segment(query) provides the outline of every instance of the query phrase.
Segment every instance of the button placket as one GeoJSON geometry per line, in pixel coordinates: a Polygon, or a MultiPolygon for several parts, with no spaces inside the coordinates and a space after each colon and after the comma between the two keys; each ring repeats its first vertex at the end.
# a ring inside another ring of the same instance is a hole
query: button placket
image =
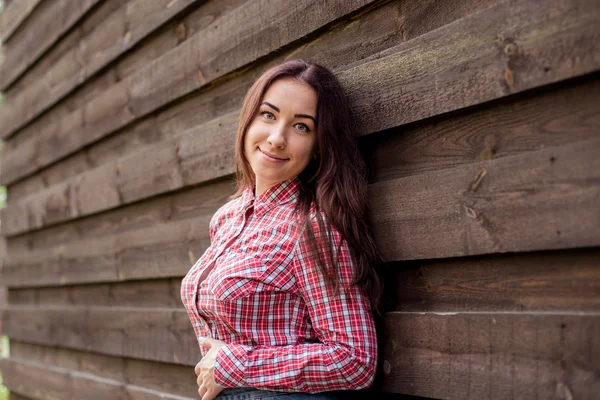
{"type": "MultiPolygon", "coordinates": [[[[246,216],[252,208],[251,206],[245,210],[245,212],[241,213],[241,223],[237,225],[240,226],[235,233],[225,245],[219,246],[218,250],[213,256],[209,265],[210,269],[207,273],[206,280],[214,268],[216,261],[223,253],[239,236],[243,230],[247,221],[246,216]]],[[[203,274],[197,274],[194,280],[192,302],[192,307],[197,318],[206,325],[206,323],[200,315],[197,308],[197,303],[198,289],[200,282],[200,276],[203,274]]]]}

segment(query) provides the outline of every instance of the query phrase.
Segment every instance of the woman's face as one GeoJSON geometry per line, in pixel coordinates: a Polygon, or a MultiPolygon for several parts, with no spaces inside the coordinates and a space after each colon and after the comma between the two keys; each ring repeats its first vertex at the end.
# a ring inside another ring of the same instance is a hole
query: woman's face
{"type": "Polygon", "coordinates": [[[258,196],[271,186],[296,176],[308,165],[315,151],[316,143],[317,94],[314,89],[307,85],[291,78],[285,78],[274,81],[266,92],[259,107],[258,111],[249,127],[245,137],[244,146],[245,155],[256,177],[256,195],[258,196]]]}

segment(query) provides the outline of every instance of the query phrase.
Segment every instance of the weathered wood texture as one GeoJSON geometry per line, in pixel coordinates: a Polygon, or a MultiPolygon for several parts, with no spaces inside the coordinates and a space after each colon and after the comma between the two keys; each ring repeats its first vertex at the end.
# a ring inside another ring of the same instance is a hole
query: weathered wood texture
{"type": "Polygon", "coordinates": [[[116,281],[175,276],[182,276],[209,245],[208,226],[211,216],[233,191],[233,181],[226,180],[169,197],[157,198],[145,203],[122,208],[100,216],[80,220],[75,224],[58,226],[45,232],[41,231],[36,235],[8,241],[9,255],[2,273],[2,280],[9,286],[32,286],[116,281]]]}
{"type": "Polygon", "coordinates": [[[176,309],[162,308],[104,307],[45,307],[9,306],[3,313],[3,323],[6,334],[13,338],[27,342],[95,352],[110,355],[195,366],[199,362],[200,351],[186,311],[181,307],[176,309]]]}
{"type": "Polygon", "coordinates": [[[0,42],[5,43],[29,15],[33,10],[39,4],[41,0],[21,0],[17,1],[13,1],[8,4],[5,4],[4,9],[0,14],[0,42]]]}
{"type": "MultiPolygon", "coordinates": [[[[237,69],[301,38],[371,3],[366,0],[349,1],[331,5],[305,0],[297,3],[292,9],[287,2],[277,1],[270,7],[262,8],[259,2],[251,1],[231,12],[218,22],[212,24],[168,53],[163,55],[132,75],[114,85],[85,105],[39,133],[45,144],[50,140],[54,141],[56,151],[38,154],[34,169],[54,161],[100,138],[167,103],[187,94],[237,69]],[[73,135],[75,131],[85,130],[85,136],[73,135]],[[56,140],[64,141],[57,147],[56,140]],[[73,137],[79,138],[73,143],[73,137]]],[[[7,137],[11,132],[2,129],[0,137],[7,137]]]]}
{"type": "Polygon", "coordinates": [[[572,312],[598,312],[600,308],[600,249],[575,249],[568,252],[557,251],[492,255],[481,257],[457,258],[449,260],[423,260],[397,263],[393,264],[395,282],[390,289],[395,300],[392,308],[399,311],[424,312],[491,312],[496,311],[511,312],[526,311],[558,312],[568,310],[572,312]]]}
{"type": "MultiPolygon", "coordinates": [[[[181,278],[209,244],[208,227],[211,216],[233,191],[233,144],[240,104],[247,89],[265,69],[290,58],[308,58],[334,69],[348,92],[359,123],[360,143],[371,168],[370,207],[375,238],[391,268],[386,290],[391,297],[382,334],[379,397],[400,394],[446,399],[595,398],[600,391],[600,161],[600,92],[599,3],[591,0],[548,2],[540,0],[370,1],[336,2],[300,1],[294,8],[284,1],[108,1],[84,11],[80,22],[54,38],[25,68],[9,88],[7,108],[0,113],[0,136],[6,136],[0,181],[9,184],[9,206],[2,211],[2,231],[9,236],[0,281],[8,286],[8,305],[0,320],[13,345],[10,358],[0,364],[5,382],[21,396],[34,399],[90,398],[175,399],[197,398],[193,366],[200,360],[197,342],[180,298],[181,278]]],[[[25,31],[38,32],[39,4],[9,39],[16,49],[25,31]]]]}
{"type": "MultiPolygon", "coordinates": [[[[15,33],[9,42],[4,45],[6,58],[4,62],[0,67],[0,90],[5,90],[59,38],[68,30],[87,12],[96,4],[99,0],[57,0],[42,2],[39,7],[35,7],[29,16],[15,33]]],[[[5,131],[1,130],[0,137],[6,137],[5,131]]]]}
{"type": "MultiPolygon", "coordinates": [[[[178,276],[186,271],[188,259],[200,255],[207,244],[206,230],[210,216],[233,189],[225,180],[222,184],[202,187],[167,198],[157,198],[143,205],[137,204],[95,217],[86,218],[72,225],[63,225],[11,240],[3,278],[9,286],[33,286],[49,284],[95,282],[158,276],[178,276]]],[[[376,136],[363,138],[363,145],[372,146],[374,181],[388,181],[393,175],[403,179],[411,174],[443,172],[453,166],[475,169],[482,167],[478,158],[482,153],[494,163],[508,157],[504,168],[512,168],[513,158],[529,159],[533,152],[549,145],[561,149],[563,145],[596,138],[600,116],[594,98],[598,95],[600,86],[596,80],[586,81],[579,84],[528,94],[521,99],[503,104],[491,104],[456,115],[439,123],[427,122],[404,132],[390,132],[388,137],[376,136]],[[480,126],[491,126],[484,135],[480,135],[480,126]],[[399,149],[406,149],[405,157],[399,149]]],[[[401,238],[404,246],[433,248],[428,244],[433,240],[449,249],[459,238],[451,235],[447,238],[433,229],[423,229],[421,236],[405,235],[401,238]]],[[[446,204],[450,218],[453,210],[461,211],[459,202],[450,190],[436,193],[439,203],[446,204]]],[[[392,211],[398,207],[394,199],[409,193],[409,203],[419,208],[419,200],[413,200],[412,191],[388,192],[386,196],[375,196],[382,200],[391,196],[392,211]]],[[[522,233],[543,244],[547,224],[533,226],[522,233]]],[[[489,205],[513,204],[514,194],[507,189],[505,193],[496,194],[489,205]]],[[[422,216],[430,216],[433,226],[447,224],[432,212],[440,208],[423,206],[422,216]]],[[[459,233],[472,228],[464,219],[447,225],[459,233]]],[[[100,183],[92,180],[88,194],[92,201],[103,194],[101,190],[92,191],[100,183]]],[[[469,188],[473,177],[453,178],[455,183],[465,189],[469,188]]],[[[527,191],[523,191],[523,206],[535,210],[538,203],[528,203],[527,191]]],[[[571,220],[568,204],[564,215],[556,214],[554,220],[562,218],[566,224],[571,220]]],[[[513,173],[501,178],[502,185],[512,185],[513,173]]],[[[541,196],[541,200],[550,206],[556,197],[541,196]]],[[[451,253],[439,253],[440,258],[462,251],[460,246],[451,253]]],[[[410,258],[409,254],[388,257],[392,260],[410,258]]],[[[441,177],[429,184],[436,192],[441,177]]],[[[189,170],[205,175],[207,167],[189,170]]],[[[574,228],[585,235],[586,224],[574,228]]],[[[420,187],[421,174],[411,178],[420,187]]],[[[564,170],[578,180],[584,176],[564,170]]],[[[416,221],[406,224],[406,229],[420,224],[416,221]]],[[[523,179],[535,183],[535,174],[523,179]]],[[[564,230],[564,240],[574,233],[564,230]]],[[[562,196],[568,196],[572,188],[567,187],[562,196]]],[[[390,182],[375,183],[374,187],[391,184],[390,182]]],[[[588,211],[593,214],[597,208],[591,204],[588,211]]],[[[484,176],[481,182],[483,186],[491,176],[484,176]]],[[[543,217],[543,211],[535,211],[539,218],[543,217]]],[[[597,173],[592,167],[586,174],[597,173]]],[[[586,190],[595,190],[592,183],[586,190]]],[[[555,214],[551,208],[544,213],[555,214]]],[[[170,172],[165,167],[157,171],[170,172]]]]}
{"type": "MultiPolygon", "coordinates": [[[[412,0],[404,2],[390,2],[363,14],[348,23],[341,23],[299,47],[279,52],[263,62],[256,63],[241,75],[235,75],[189,97],[185,101],[173,103],[163,110],[140,119],[116,133],[29,177],[10,186],[9,201],[15,202],[23,197],[86,171],[133,153],[150,144],[171,139],[204,123],[239,109],[245,93],[255,79],[267,68],[292,57],[312,59],[323,64],[336,71],[342,70],[366,57],[371,57],[393,45],[413,39],[423,33],[440,27],[478,9],[484,9],[494,0],[469,0],[454,4],[412,0]],[[398,30],[398,21],[402,21],[402,31],[398,30]],[[429,12],[433,7],[437,12],[429,12]]],[[[17,151],[27,153],[28,143],[46,123],[45,116],[55,116],[54,111],[38,119],[5,144],[7,154],[17,151]]],[[[214,9],[214,3],[209,2],[199,8],[197,18],[187,18],[182,21],[192,32],[197,25],[197,21],[206,19],[209,9],[214,9]]],[[[162,43],[172,43],[171,32],[163,32],[166,37],[163,41],[161,35],[145,44],[149,52],[157,47],[164,52],[171,50],[162,43]]],[[[140,48],[122,61],[127,67],[116,67],[118,76],[123,79],[123,71],[135,68],[140,48]]],[[[219,7],[208,15],[214,15],[224,3],[219,2],[219,7]]],[[[237,0],[226,4],[236,5],[237,0]]]]}
{"type": "Polygon", "coordinates": [[[197,389],[193,367],[175,364],[150,362],[133,359],[117,357],[57,347],[42,346],[13,340],[11,344],[11,356],[17,359],[30,361],[39,364],[43,364],[76,371],[103,379],[118,381],[159,392],[169,393],[174,395],[185,396],[197,395],[197,389]]]}
{"type": "MultiPolygon", "coordinates": [[[[5,131],[14,132],[73,90],[122,54],[126,52],[155,30],[193,4],[195,0],[165,0],[155,1],[131,0],[124,3],[85,36],[79,39],[78,44],[60,58],[33,84],[25,88],[13,98],[9,96],[0,114],[0,123],[5,131]]],[[[185,35],[185,26],[183,29],[182,35],[185,35]]]]}
{"type": "MultiPolygon", "coordinates": [[[[130,75],[163,54],[173,49],[195,33],[202,30],[241,4],[245,0],[221,0],[223,1],[194,2],[196,8],[190,7],[180,16],[173,19],[160,29],[154,32],[136,46],[98,74],[91,78],[52,108],[51,112],[44,113],[13,136],[4,143],[4,151],[7,155],[15,151],[22,151],[27,143],[46,127],[85,104],[107,88],[130,75]]],[[[123,146],[115,140],[108,139],[89,149],[84,150],[28,179],[11,186],[9,194],[11,201],[22,196],[25,189],[29,193],[105,162],[105,158],[113,154],[122,155],[130,150],[129,146],[123,146]]],[[[9,99],[32,86],[70,49],[77,46],[80,38],[87,37],[88,33],[115,12],[120,2],[113,0],[101,4],[55,47],[21,79],[16,83],[6,95],[9,99]]],[[[130,125],[116,137],[128,137],[130,142],[137,142],[139,146],[156,140],[158,131],[154,126],[155,116],[149,116],[130,125]]]]}
{"type": "Polygon", "coordinates": [[[600,137],[580,142],[492,160],[484,160],[477,163],[376,183],[369,186],[375,237],[386,259],[398,260],[451,257],[503,252],[516,252],[600,245],[600,157],[600,137]]]}
{"type": "Polygon", "coordinates": [[[595,399],[600,391],[600,363],[600,316],[596,313],[592,315],[484,312],[427,314],[404,312],[396,312],[389,315],[386,325],[386,357],[383,368],[387,378],[385,390],[413,395],[443,399],[595,399]]]}
{"type": "MultiPolygon", "coordinates": [[[[553,21],[555,10],[542,9],[531,2],[512,4],[503,3],[432,32],[398,47],[393,54],[341,73],[340,77],[347,87],[355,104],[355,111],[365,134],[467,106],[596,69],[600,64],[598,57],[585,56],[580,59],[583,64],[576,69],[558,55],[565,40],[575,46],[570,51],[578,52],[577,48],[589,55],[589,42],[595,32],[592,15],[600,17],[600,9],[595,2],[581,0],[581,4],[568,3],[572,9],[561,10],[561,22],[570,17],[573,23],[560,25],[555,29],[540,30],[553,21]],[[499,31],[514,38],[499,50],[496,38],[470,44],[469,52],[460,50],[460,38],[473,38],[478,31],[499,31]],[[523,83],[509,85],[497,77],[504,77],[507,63],[512,64],[511,56],[523,60],[516,62],[512,74],[521,77],[523,83]],[[423,45],[432,41],[438,44],[431,62],[423,63],[423,45]],[[412,112],[402,105],[411,105],[424,99],[435,99],[435,109],[422,104],[412,112]],[[548,51],[549,44],[555,46],[555,59],[536,56],[548,51]],[[371,85],[356,84],[373,76],[382,77],[380,84],[372,79],[371,85]],[[498,15],[506,15],[503,19],[496,19],[498,26],[490,26],[489,20],[498,15]],[[551,74],[545,69],[547,64],[553,65],[551,74]],[[475,82],[479,82],[481,89],[473,90],[475,82]],[[403,106],[402,113],[390,112],[403,106]],[[455,94],[461,91],[463,96],[459,100],[455,94]],[[432,80],[441,88],[435,91],[432,80]],[[416,91],[407,91],[405,87],[414,87],[416,91]],[[414,93],[419,93],[419,100],[413,99],[414,93]],[[464,68],[476,64],[481,68],[464,68]],[[396,71],[388,77],[385,71],[396,71]],[[534,65],[524,65],[533,60],[534,65]],[[448,95],[441,95],[442,91],[447,91],[448,95]],[[422,95],[429,90],[430,96],[422,95]],[[524,38],[520,43],[518,34],[524,38]],[[440,64],[446,58],[448,63],[440,64]]],[[[123,204],[117,193],[125,191],[119,185],[122,167],[118,164],[103,166],[29,197],[5,210],[11,217],[3,228],[5,234],[11,235],[123,204]],[[90,205],[90,211],[82,210],[76,197],[78,180],[88,180],[93,176],[95,181],[104,181],[112,190],[113,196],[98,198],[98,206],[90,205]]],[[[187,147],[204,140],[191,131],[181,137],[129,156],[126,162],[139,163],[135,159],[146,159],[149,152],[159,154],[163,161],[154,164],[153,168],[173,172],[163,190],[172,190],[198,181],[185,179],[185,164],[188,160],[187,147]],[[177,165],[182,165],[183,171],[177,171],[177,165]]],[[[206,161],[220,161],[231,165],[236,114],[231,114],[212,126],[219,131],[218,138],[229,141],[216,143],[216,147],[224,149],[227,153],[206,161]]],[[[217,164],[207,176],[193,177],[201,181],[233,172],[217,164]]],[[[157,184],[145,196],[155,194],[159,188],[157,184]]],[[[121,197],[128,202],[126,193],[121,197]]],[[[128,201],[140,199],[135,197],[128,201]]]]}
{"type": "MultiPolygon", "coordinates": [[[[30,398],[42,400],[97,399],[137,399],[150,399],[189,400],[197,398],[197,388],[190,387],[187,394],[183,396],[159,390],[153,390],[146,387],[139,386],[117,379],[110,379],[98,377],[97,375],[59,367],[46,363],[38,363],[23,359],[12,357],[0,361],[0,366],[3,372],[3,379],[11,389],[30,398]]],[[[183,376],[190,382],[195,383],[193,368],[189,368],[183,376]]],[[[164,379],[169,379],[165,374],[164,379]]]]}

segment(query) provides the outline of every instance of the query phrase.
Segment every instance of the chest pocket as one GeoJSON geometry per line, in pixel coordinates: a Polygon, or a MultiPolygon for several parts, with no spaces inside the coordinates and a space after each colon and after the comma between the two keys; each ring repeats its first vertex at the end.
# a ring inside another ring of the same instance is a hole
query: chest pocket
{"type": "Polygon", "coordinates": [[[208,282],[210,290],[218,300],[225,301],[231,301],[241,299],[257,293],[270,292],[296,292],[296,286],[295,281],[291,273],[288,263],[269,259],[255,255],[245,258],[239,262],[232,263],[225,268],[220,268],[208,278],[208,282]]]}
{"type": "Polygon", "coordinates": [[[264,285],[263,280],[267,272],[267,266],[261,259],[255,256],[251,256],[242,260],[238,260],[224,267],[218,268],[214,273],[209,276],[208,281],[209,288],[216,298],[223,301],[238,299],[248,296],[260,289],[264,285]]]}

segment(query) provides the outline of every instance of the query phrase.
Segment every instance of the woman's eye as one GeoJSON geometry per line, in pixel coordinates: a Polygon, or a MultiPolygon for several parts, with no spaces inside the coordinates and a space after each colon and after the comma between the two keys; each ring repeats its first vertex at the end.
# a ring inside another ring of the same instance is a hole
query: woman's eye
{"type": "Polygon", "coordinates": [[[262,114],[261,115],[267,119],[274,119],[274,117],[273,113],[272,113],[268,111],[264,111],[260,113],[262,114]]]}
{"type": "Polygon", "coordinates": [[[297,128],[303,132],[309,132],[310,130],[306,124],[302,123],[300,123],[296,124],[297,128]]]}

